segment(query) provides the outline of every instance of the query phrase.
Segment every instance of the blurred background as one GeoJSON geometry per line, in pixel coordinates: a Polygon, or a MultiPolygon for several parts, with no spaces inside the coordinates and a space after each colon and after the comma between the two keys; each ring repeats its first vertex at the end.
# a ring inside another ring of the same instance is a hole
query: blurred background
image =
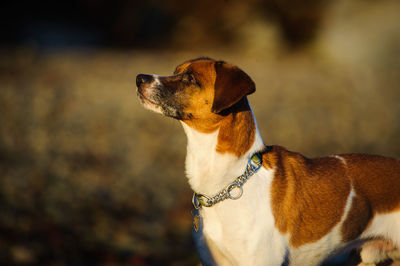
{"type": "Polygon", "coordinates": [[[186,138],[178,122],[144,110],[136,97],[135,76],[139,73],[171,74],[178,63],[200,56],[209,56],[236,64],[251,76],[257,85],[257,92],[249,98],[258,121],[260,130],[266,144],[278,144],[312,157],[335,153],[359,152],[380,154],[400,158],[400,0],[249,0],[161,1],[59,0],[55,1],[3,1],[0,5],[1,22],[0,47],[0,265],[197,265],[198,261],[191,240],[191,192],[184,174],[184,165],[186,138]]]}

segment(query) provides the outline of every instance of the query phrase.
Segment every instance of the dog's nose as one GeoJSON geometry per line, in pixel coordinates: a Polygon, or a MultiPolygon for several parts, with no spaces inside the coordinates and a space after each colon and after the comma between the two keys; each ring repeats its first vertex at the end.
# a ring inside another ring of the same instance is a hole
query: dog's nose
{"type": "Polygon", "coordinates": [[[137,74],[136,80],[136,84],[138,88],[141,84],[145,83],[149,83],[153,81],[153,77],[152,75],[140,74],[138,76],[137,74]]]}

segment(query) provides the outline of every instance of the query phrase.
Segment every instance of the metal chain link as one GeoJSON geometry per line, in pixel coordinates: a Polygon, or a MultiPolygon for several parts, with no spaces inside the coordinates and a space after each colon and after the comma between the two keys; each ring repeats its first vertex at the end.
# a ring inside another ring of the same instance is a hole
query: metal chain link
{"type": "Polygon", "coordinates": [[[262,163],[262,158],[260,154],[256,152],[249,160],[245,171],[242,175],[238,177],[224,189],[214,196],[213,197],[209,197],[205,195],[201,194],[194,193],[193,195],[192,202],[195,209],[199,209],[203,206],[210,207],[226,199],[231,199],[235,200],[241,197],[243,193],[243,189],[242,187],[245,182],[261,167],[262,163]],[[239,195],[233,197],[230,193],[235,187],[240,189],[239,195]]]}

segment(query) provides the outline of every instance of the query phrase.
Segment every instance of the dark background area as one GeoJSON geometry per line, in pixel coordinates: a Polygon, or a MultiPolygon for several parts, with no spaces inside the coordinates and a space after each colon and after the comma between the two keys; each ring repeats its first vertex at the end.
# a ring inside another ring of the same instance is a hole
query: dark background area
{"type": "Polygon", "coordinates": [[[115,1],[99,0],[86,0],[83,1],[6,1],[1,4],[2,26],[2,33],[0,40],[4,45],[31,45],[37,48],[95,47],[112,47],[117,49],[142,48],[177,48],[176,45],[182,46],[196,44],[201,47],[210,47],[236,41],[237,35],[236,28],[254,12],[258,12],[264,19],[275,23],[287,44],[294,47],[304,45],[315,37],[325,14],[325,10],[331,5],[331,1],[317,0],[298,1],[278,0],[250,0],[245,3],[235,0],[199,1],[194,3],[176,0],[154,1],[119,0],[115,1]],[[188,32],[190,36],[180,33],[179,30],[188,32]]]}
{"type": "MultiPolygon", "coordinates": [[[[196,265],[198,261],[191,240],[191,191],[184,174],[185,137],[179,123],[143,109],[136,97],[135,77],[139,73],[171,74],[178,63],[200,56],[209,56],[236,64],[252,77],[257,87],[257,92],[249,98],[266,144],[278,144],[312,157],[338,153],[359,152],[380,154],[400,158],[400,2],[396,0],[353,0],[325,1],[321,0],[179,1],[126,1],[89,0],[85,1],[4,1],[0,6],[0,265],[196,265]]],[[[340,259],[336,265],[345,265],[340,259]]]]}

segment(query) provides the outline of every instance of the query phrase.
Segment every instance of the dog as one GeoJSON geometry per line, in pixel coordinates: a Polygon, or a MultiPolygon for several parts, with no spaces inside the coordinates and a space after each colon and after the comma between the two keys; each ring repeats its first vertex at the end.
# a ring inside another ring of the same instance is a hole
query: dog
{"type": "Polygon", "coordinates": [[[180,121],[187,136],[186,174],[190,185],[194,192],[193,201],[196,212],[194,216],[195,231],[199,232],[206,245],[202,245],[203,264],[208,265],[318,265],[338,251],[369,240],[386,242],[391,248],[368,246],[361,253],[369,261],[363,261],[364,265],[377,263],[391,255],[381,256],[385,250],[394,254],[400,245],[400,160],[376,155],[356,154],[333,155],[321,158],[310,159],[298,153],[289,151],[280,146],[266,146],[261,137],[247,95],[255,92],[255,83],[243,70],[229,63],[204,57],[187,61],[177,67],[172,76],[163,76],[139,74],[136,79],[138,96],[145,108],[180,121]]]}

